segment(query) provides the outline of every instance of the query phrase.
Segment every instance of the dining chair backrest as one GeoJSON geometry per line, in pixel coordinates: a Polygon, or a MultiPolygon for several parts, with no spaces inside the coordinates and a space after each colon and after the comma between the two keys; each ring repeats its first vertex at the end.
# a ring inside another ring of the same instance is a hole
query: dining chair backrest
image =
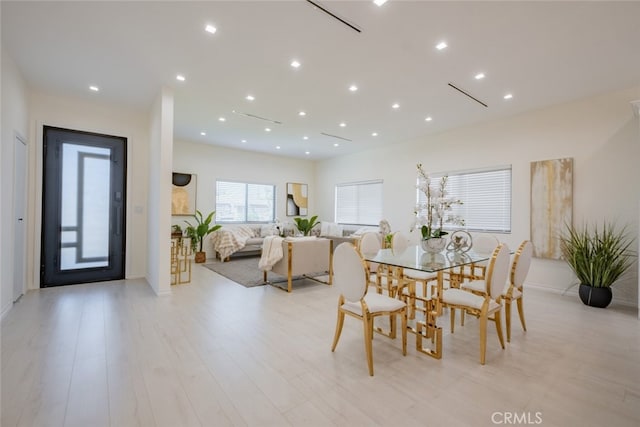
{"type": "Polygon", "coordinates": [[[381,243],[379,235],[377,232],[367,232],[362,235],[360,242],[360,252],[363,254],[376,254],[381,248],[381,243]]]}
{"type": "Polygon", "coordinates": [[[476,234],[472,235],[472,249],[477,253],[491,254],[494,250],[500,243],[497,237],[493,235],[484,233],[482,234],[476,234]]]}
{"type": "Polygon", "coordinates": [[[529,270],[533,253],[533,243],[525,239],[521,244],[516,252],[512,266],[510,278],[511,282],[516,288],[521,289],[529,270]]]}
{"type": "Polygon", "coordinates": [[[504,285],[508,277],[509,273],[510,255],[508,246],[503,243],[496,247],[489,262],[488,269],[485,281],[486,283],[488,293],[491,298],[496,299],[501,295],[504,288],[504,285]]]}
{"type": "Polygon", "coordinates": [[[356,249],[351,243],[346,242],[338,245],[333,254],[333,283],[345,298],[348,301],[353,302],[360,301],[366,293],[368,285],[367,274],[364,262],[361,256],[356,249]]]}
{"type": "MultiPolygon", "coordinates": [[[[376,255],[381,248],[381,242],[380,238],[379,233],[375,232],[367,232],[362,235],[360,240],[359,247],[361,254],[370,255],[376,255]]],[[[369,268],[372,273],[377,271],[379,264],[372,262],[368,262],[369,268]]]]}
{"type": "Polygon", "coordinates": [[[407,249],[408,245],[408,240],[406,236],[402,232],[398,231],[393,234],[391,243],[391,247],[394,253],[398,254],[403,252],[407,249]]]}

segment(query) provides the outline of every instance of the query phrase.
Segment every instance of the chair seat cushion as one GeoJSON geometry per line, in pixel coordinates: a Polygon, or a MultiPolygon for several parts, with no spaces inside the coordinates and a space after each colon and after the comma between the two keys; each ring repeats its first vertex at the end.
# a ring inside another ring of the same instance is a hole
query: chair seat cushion
{"type": "MultiPolygon", "coordinates": [[[[419,285],[415,287],[415,294],[414,296],[422,300],[431,300],[432,298],[431,291],[431,287],[427,286],[427,292],[426,297],[423,293],[423,286],[419,285]]],[[[406,296],[410,296],[409,288],[405,286],[402,291],[402,295],[406,296]]]]}
{"type": "MultiPolygon", "coordinates": [[[[511,298],[513,300],[520,298],[522,295],[522,291],[521,291],[517,288],[514,287],[513,290],[511,298]]],[[[508,291],[508,287],[504,292],[503,296],[506,297],[508,291]]]]}
{"type": "MultiPolygon", "coordinates": [[[[368,307],[370,313],[391,312],[399,310],[406,306],[406,305],[403,301],[389,297],[385,295],[371,292],[365,295],[364,300],[368,307]]],[[[359,301],[353,302],[347,301],[342,306],[342,308],[355,314],[362,316],[362,307],[359,301]]]]}
{"type": "MultiPolygon", "coordinates": [[[[443,303],[459,306],[464,306],[476,309],[481,309],[486,298],[464,290],[452,288],[453,289],[448,289],[443,292],[443,303]]],[[[492,312],[501,307],[496,301],[491,299],[489,303],[488,313],[492,312]]]]}
{"type": "Polygon", "coordinates": [[[462,289],[485,293],[486,291],[486,282],[483,280],[473,280],[471,281],[462,283],[461,286],[462,289]]]}
{"type": "Polygon", "coordinates": [[[437,274],[420,271],[416,270],[408,269],[404,269],[403,272],[404,276],[410,279],[417,280],[437,280],[437,274]]]}

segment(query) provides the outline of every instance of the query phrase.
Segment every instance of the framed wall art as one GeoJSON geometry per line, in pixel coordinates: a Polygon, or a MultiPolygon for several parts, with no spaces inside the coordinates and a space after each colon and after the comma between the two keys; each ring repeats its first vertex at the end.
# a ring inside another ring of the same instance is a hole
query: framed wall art
{"type": "Polygon", "coordinates": [[[541,258],[554,259],[561,259],[562,256],[559,237],[565,225],[572,223],[572,213],[573,201],[572,196],[573,162],[572,158],[559,159],[531,162],[531,197],[530,214],[531,240],[534,246],[534,256],[541,258]]]}
{"type": "Polygon", "coordinates": [[[195,214],[196,208],[196,185],[197,179],[195,174],[181,173],[173,172],[172,177],[172,215],[178,215],[191,216],[195,214]]]}
{"type": "Polygon", "coordinates": [[[306,216],[308,213],[308,188],[307,184],[297,183],[287,183],[286,202],[286,216],[306,216]]]}

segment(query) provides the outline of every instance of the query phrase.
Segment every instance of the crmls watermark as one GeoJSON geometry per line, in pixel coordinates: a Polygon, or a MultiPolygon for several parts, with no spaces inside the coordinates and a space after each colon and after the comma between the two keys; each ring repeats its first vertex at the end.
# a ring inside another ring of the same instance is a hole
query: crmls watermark
{"type": "Polygon", "coordinates": [[[496,411],[491,414],[491,420],[493,424],[502,425],[538,425],[543,423],[542,412],[522,412],[500,411],[496,411]]]}

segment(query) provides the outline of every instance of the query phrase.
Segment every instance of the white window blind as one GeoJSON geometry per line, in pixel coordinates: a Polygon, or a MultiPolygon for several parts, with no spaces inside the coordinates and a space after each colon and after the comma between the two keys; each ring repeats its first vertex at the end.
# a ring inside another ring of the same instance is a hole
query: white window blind
{"type": "Polygon", "coordinates": [[[216,213],[215,218],[216,222],[272,222],[275,218],[275,185],[270,185],[223,181],[216,181],[216,213]]]}
{"type": "MultiPolygon", "coordinates": [[[[453,206],[452,214],[461,216],[465,222],[464,229],[472,231],[501,232],[511,232],[511,166],[501,166],[496,168],[448,173],[447,189],[447,197],[452,197],[461,200],[464,204],[453,206]]],[[[445,173],[430,174],[433,187],[445,173]]],[[[418,203],[424,202],[424,194],[418,191],[418,203]]],[[[445,225],[444,229],[460,228],[459,226],[445,225]]]]}
{"type": "Polygon", "coordinates": [[[369,181],[355,183],[337,184],[335,190],[335,222],[343,224],[366,225],[378,225],[382,217],[382,180],[369,181]]]}

